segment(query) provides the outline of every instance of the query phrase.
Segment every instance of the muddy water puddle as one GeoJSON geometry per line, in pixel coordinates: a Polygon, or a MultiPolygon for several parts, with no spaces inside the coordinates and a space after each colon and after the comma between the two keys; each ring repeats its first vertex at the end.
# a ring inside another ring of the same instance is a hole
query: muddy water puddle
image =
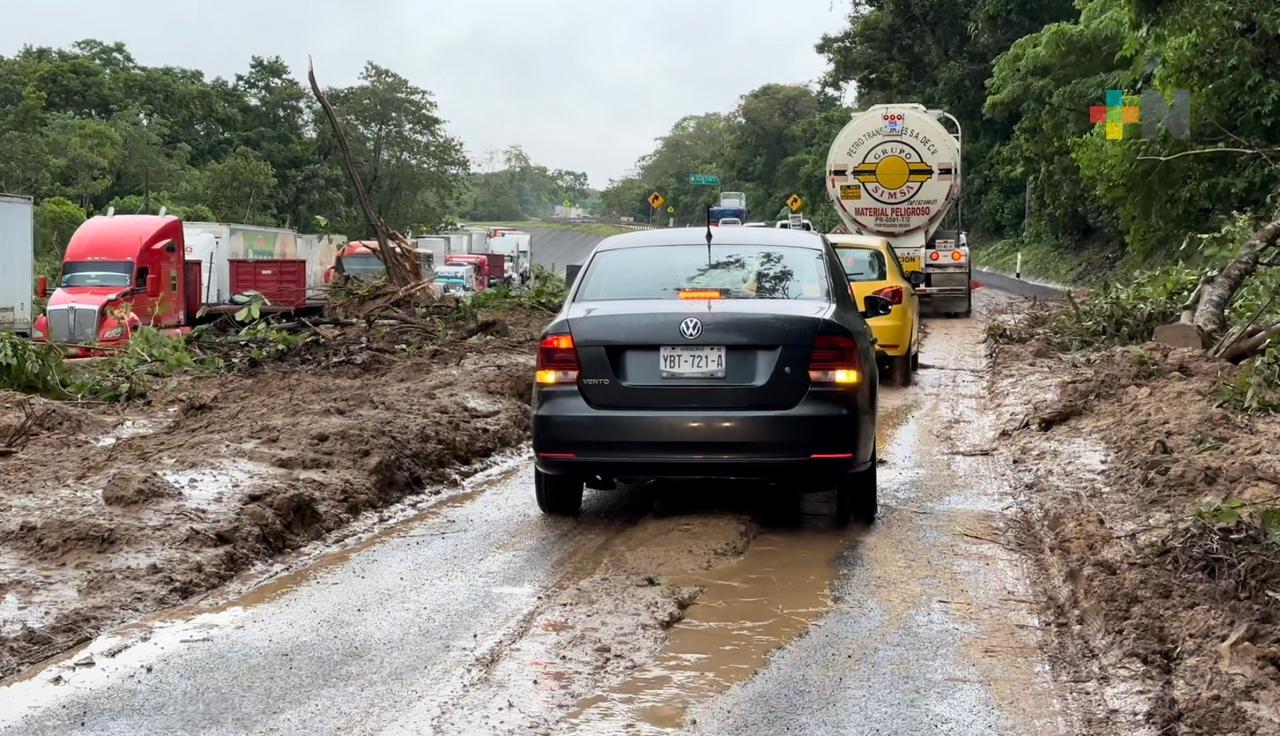
{"type": "MultiPolygon", "coordinates": [[[[830,591],[838,572],[835,560],[864,533],[859,529],[836,530],[829,526],[830,500],[822,494],[802,498],[803,521],[798,529],[761,529],[742,556],[712,570],[671,577],[672,585],[701,588],[702,592],[681,621],[672,626],[669,637],[657,658],[636,668],[624,681],[579,701],[565,720],[580,733],[612,733],[641,724],[659,732],[681,729],[691,706],[723,692],[758,673],[772,653],[804,633],[833,606],[830,591]]],[[[877,437],[879,446],[887,449],[913,409],[904,395],[894,393],[882,399],[877,437]]]]}

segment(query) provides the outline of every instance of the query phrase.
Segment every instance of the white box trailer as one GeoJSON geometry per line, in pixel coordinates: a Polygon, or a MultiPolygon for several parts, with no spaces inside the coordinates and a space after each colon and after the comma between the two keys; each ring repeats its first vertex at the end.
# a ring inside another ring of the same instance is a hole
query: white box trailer
{"type": "Polygon", "coordinates": [[[468,253],[477,254],[488,252],[488,234],[487,230],[479,229],[470,229],[466,231],[469,238],[468,253]]]}
{"type": "Polygon", "coordinates": [[[444,266],[446,258],[449,253],[449,238],[441,236],[428,236],[414,239],[414,246],[418,251],[430,253],[432,257],[432,262],[433,268],[438,268],[444,266]]]}
{"type": "Polygon", "coordinates": [[[315,301],[322,298],[326,271],[335,266],[338,254],[347,245],[348,237],[339,235],[299,234],[297,238],[298,257],[307,260],[307,301],[315,301]]]}
{"type": "Polygon", "coordinates": [[[471,242],[469,234],[462,232],[451,232],[443,235],[449,240],[449,254],[465,254],[470,252],[471,242]]]}
{"type": "Polygon", "coordinates": [[[10,331],[30,336],[34,315],[33,300],[34,252],[33,199],[23,196],[0,194],[0,331],[10,331]]]}

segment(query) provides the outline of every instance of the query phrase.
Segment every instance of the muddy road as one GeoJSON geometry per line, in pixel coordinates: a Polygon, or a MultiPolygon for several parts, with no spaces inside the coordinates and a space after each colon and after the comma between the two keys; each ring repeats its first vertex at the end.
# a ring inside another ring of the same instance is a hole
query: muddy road
{"type": "Polygon", "coordinates": [[[1010,298],[983,288],[973,320],[931,320],[917,386],[881,391],[881,520],[871,529],[835,530],[829,523],[834,499],[825,493],[799,497],[768,488],[658,484],[589,494],[580,519],[543,518],[534,507],[529,457],[517,450],[477,477],[362,529],[339,548],[320,549],[258,571],[197,602],[147,616],[9,678],[0,687],[0,734],[67,733],[734,733],[878,733],[1049,734],[1077,732],[1039,649],[1037,620],[1024,565],[999,537],[1012,497],[1002,459],[992,455],[995,426],[987,408],[982,315],[1010,298]]]}

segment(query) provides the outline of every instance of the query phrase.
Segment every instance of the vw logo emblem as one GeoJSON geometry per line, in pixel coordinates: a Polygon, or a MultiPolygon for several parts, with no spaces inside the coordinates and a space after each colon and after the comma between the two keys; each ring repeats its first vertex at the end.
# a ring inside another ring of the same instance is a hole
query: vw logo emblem
{"type": "Polygon", "coordinates": [[[702,333],[702,324],[700,320],[694,317],[690,317],[683,320],[680,324],[679,328],[681,333],[685,338],[690,340],[698,338],[702,333]]]}

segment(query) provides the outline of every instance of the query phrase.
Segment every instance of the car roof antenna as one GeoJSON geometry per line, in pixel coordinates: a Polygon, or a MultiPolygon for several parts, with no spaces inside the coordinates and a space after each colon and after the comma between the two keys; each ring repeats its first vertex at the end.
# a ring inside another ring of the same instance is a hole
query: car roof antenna
{"type": "Polygon", "coordinates": [[[708,266],[711,266],[711,247],[713,235],[710,223],[711,211],[711,207],[708,205],[706,212],[706,233],[705,238],[707,245],[708,266]]]}

